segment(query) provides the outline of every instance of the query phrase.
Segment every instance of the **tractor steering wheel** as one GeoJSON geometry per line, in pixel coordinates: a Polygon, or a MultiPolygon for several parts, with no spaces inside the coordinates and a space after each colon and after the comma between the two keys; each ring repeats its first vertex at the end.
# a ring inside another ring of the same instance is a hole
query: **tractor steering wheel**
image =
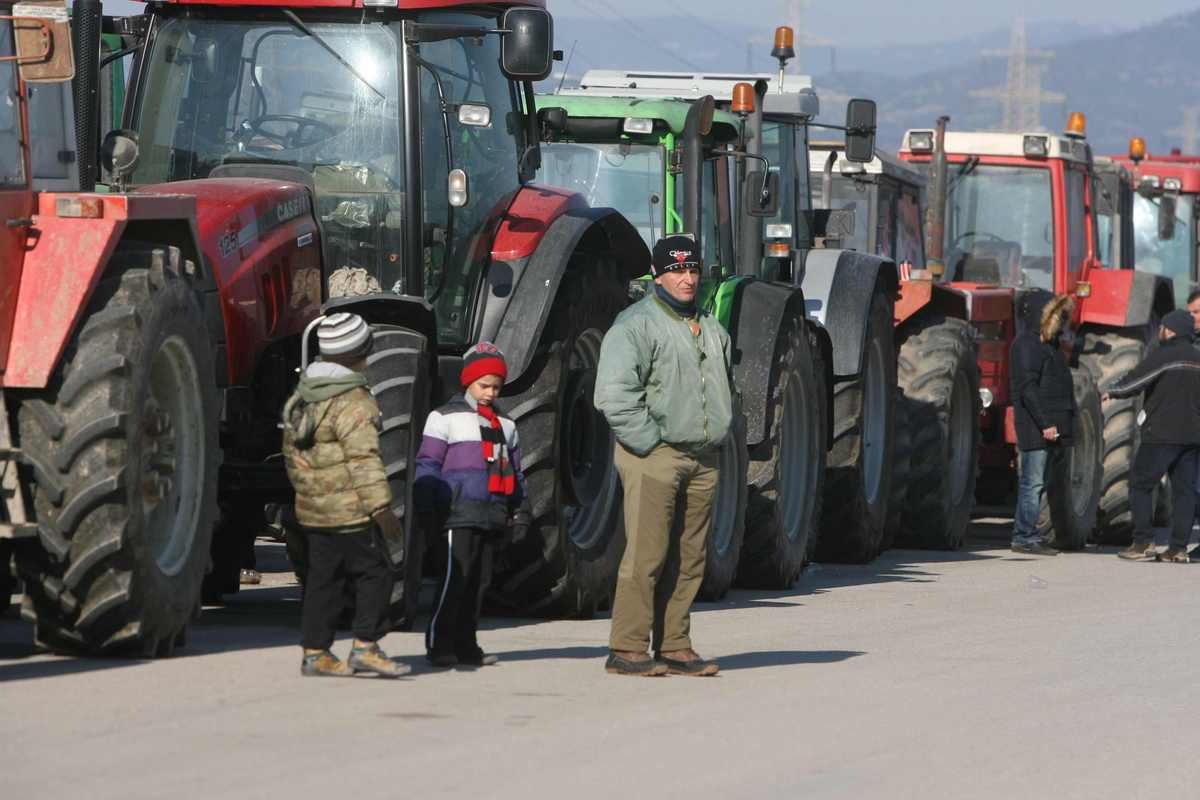
{"type": "Polygon", "coordinates": [[[241,125],[244,132],[262,137],[278,144],[286,149],[297,149],[315,144],[337,135],[340,131],[332,125],[321,120],[290,114],[265,114],[253,119],[247,119],[241,125]],[[289,133],[274,133],[262,127],[267,124],[280,122],[295,125],[295,130],[289,133]],[[305,138],[301,133],[310,129],[324,135],[305,138]]]}
{"type": "Polygon", "coordinates": [[[961,234],[955,238],[952,244],[952,248],[957,249],[960,242],[969,237],[980,239],[985,239],[986,241],[1001,242],[1008,241],[1001,237],[987,232],[981,233],[974,231],[968,231],[961,234]]]}

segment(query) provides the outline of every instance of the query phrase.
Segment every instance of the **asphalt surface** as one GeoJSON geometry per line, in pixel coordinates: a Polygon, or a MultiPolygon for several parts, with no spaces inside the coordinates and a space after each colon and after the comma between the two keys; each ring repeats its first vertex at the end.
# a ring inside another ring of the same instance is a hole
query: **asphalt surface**
{"type": "Polygon", "coordinates": [[[158,661],[68,659],[32,652],[30,628],[10,613],[0,620],[0,707],[6,730],[0,754],[4,798],[443,798],[799,798],[1193,798],[1200,795],[1192,757],[1200,731],[1200,703],[1194,690],[1200,649],[1193,622],[1200,610],[1200,565],[1124,563],[1108,547],[1050,558],[1016,556],[1003,547],[1004,524],[978,523],[971,544],[958,554],[895,550],[866,567],[815,565],[791,592],[733,592],[724,602],[698,606],[692,620],[696,647],[724,667],[719,678],[623,678],[603,673],[608,620],[545,622],[489,618],[480,641],[504,660],[496,667],[434,673],[423,667],[420,633],[393,633],[382,642],[390,654],[415,667],[408,679],[306,679],[299,676],[299,595],[277,545],[259,544],[267,580],[202,615],[177,657],[158,661]]]}

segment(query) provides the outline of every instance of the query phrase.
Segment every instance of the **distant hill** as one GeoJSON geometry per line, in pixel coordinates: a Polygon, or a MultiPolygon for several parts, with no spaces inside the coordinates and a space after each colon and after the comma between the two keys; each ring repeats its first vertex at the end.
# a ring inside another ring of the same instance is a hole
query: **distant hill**
{"type": "MultiPolygon", "coordinates": [[[[1047,129],[1061,129],[1068,109],[1087,112],[1090,138],[1097,152],[1123,152],[1131,135],[1144,135],[1152,151],[1178,146],[1181,139],[1166,132],[1182,124],[1184,107],[1200,103],[1200,10],[1129,31],[1115,32],[1075,22],[1028,22],[1029,46],[1055,51],[1042,85],[1067,96],[1066,103],[1042,106],[1041,121],[1047,129]]],[[[840,122],[847,97],[873,97],[880,105],[880,146],[894,150],[906,128],[930,126],[939,114],[949,113],[954,129],[989,128],[1001,121],[1001,106],[970,96],[969,90],[1004,85],[1006,64],[1003,58],[981,58],[980,52],[1008,48],[1009,31],[1000,30],[938,42],[875,48],[815,45],[802,52],[801,70],[813,75],[827,122],[840,122]]],[[[565,82],[571,86],[586,69],[623,67],[662,70],[746,70],[773,73],[775,64],[769,57],[770,28],[686,17],[615,18],[598,6],[595,17],[556,17],[556,46],[568,52],[577,44],[565,82]]],[[[542,88],[552,90],[562,75],[558,70],[542,88]]]]}
{"type": "MultiPolygon", "coordinates": [[[[1133,31],[1089,37],[1053,46],[1055,57],[1050,61],[1042,83],[1044,88],[1067,95],[1065,103],[1043,105],[1040,119],[1047,129],[1060,130],[1070,109],[1087,113],[1090,139],[1097,153],[1124,152],[1131,135],[1145,136],[1152,153],[1180,145],[1180,135],[1167,133],[1183,123],[1183,108],[1200,104],[1200,11],[1175,16],[1133,31]]],[[[890,150],[897,147],[906,128],[931,126],[938,115],[948,112],[954,129],[990,128],[999,122],[1002,111],[998,104],[969,96],[969,90],[1005,84],[1005,60],[975,58],[948,69],[931,70],[915,76],[897,76],[863,71],[816,75],[815,81],[827,118],[835,121],[846,96],[874,97],[880,104],[880,145],[890,150]]]]}

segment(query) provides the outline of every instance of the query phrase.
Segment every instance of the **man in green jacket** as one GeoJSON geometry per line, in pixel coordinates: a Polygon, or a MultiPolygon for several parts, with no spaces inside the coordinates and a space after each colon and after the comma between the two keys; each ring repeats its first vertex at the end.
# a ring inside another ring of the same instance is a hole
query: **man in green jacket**
{"type": "Polygon", "coordinates": [[[732,410],[730,339],[719,323],[696,305],[702,263],[694,237],[676,234],[660,240],[653,249],[653,291],[620,314],[602,343],[594,403],[605,415],[617,439],[615,462],[624,486],[626,542],[616,587],[607,671],[618,674],[654,676],[670,673],[701,676],[716,675],[718,664],[701,658],[693,649],[689,634],[691,605],[703,579],[707,537],[718,474],[718,449],[730,429],[732,410]],[[676,519],[677,498],[683,493],[682,519],[676,519]],[[647,654],[653,632],[654,660],[647,654]]]}
{"type": "Polygon", "coordinates": [[[399,524],[390,507],[392,498],[379,448],[378,428],[380,412],[364,374],[372,331],[358,314],[334,313],[320,323],[317,332],[322,360],[307,366],[283,412],[283,452],[288,474],[296,493],[295,513],[308,545],[308,567],[302,612],[303,676],[345,676],[364,671],[395,678],[409,670],[390,660],[377,643],[388,632],[388,607],[392,589],[391,568],[383,536],[399,536],[399,524]],[[347,577],[355,583],[354,642],[348,662],[343,662],[330,652],[344,601],[344,584],[347,577]]]}

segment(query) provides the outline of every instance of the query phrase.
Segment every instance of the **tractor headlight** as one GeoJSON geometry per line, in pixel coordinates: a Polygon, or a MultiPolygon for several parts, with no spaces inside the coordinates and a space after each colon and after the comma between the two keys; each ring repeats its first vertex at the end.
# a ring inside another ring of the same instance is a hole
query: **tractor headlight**
{"type": "Polygon", "coordinates": [[[994,403],[994,396],[992,391],[986,387],[981,387],[979,390],[979,394],[983,410],[988,408],[994,403]]]}

